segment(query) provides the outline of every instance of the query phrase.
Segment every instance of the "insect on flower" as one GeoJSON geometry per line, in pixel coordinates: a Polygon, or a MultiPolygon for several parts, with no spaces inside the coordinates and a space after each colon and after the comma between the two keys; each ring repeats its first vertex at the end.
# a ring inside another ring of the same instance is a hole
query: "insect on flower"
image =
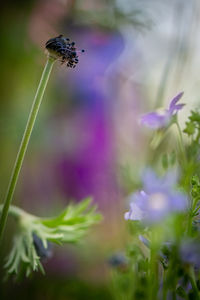
{"type": "Polygon", "coordinates": [[[79,61],[77,53],[84,52],[86,51],[84,50],[79,51],[75,46],[75,42],[70,42],[70,39],[68,38],[63,37],[63,35],[58,35],[60,36],[51,39],[47,41],[45,46],[49,53],[49,55],[61,61],[61,64],[67,63],[67,67],[74,68],[76,68],[75,67],[79,61]]]}

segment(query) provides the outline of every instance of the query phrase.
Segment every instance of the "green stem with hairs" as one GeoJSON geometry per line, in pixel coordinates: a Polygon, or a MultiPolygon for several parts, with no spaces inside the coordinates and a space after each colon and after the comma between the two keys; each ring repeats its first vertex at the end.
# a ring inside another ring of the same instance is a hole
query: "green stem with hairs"
{"type": "MultiPolygon", "coordinates": [[[[22,218],[24,216],[29,214],[22,209],[16,206],[12,205],[10,205],[9,208],[8,214],[16,219],[22,218]]],[[[1,213],[3,209],[3,205],[0,205],[0,211],[1,213]]]]}
{"type": "Polygon", "coordinates": [[[15,163],[13,169],[4,203],[0,220],[0,239],[1,241],[2,237],[6,223],[9,209],[13,196],[16,186],[24,158],[28,145],[30,138],[35,122],[46,87],[55,59],[51,57],[49,57],[46,63],[36,94],[33,103],[29,116],[27,123],[21,143],[19,149],[15,163]]]}

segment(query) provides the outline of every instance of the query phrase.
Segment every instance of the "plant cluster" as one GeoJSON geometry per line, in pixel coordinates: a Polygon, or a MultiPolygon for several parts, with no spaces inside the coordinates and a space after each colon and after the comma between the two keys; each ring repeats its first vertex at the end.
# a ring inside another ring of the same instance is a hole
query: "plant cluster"
{"type": "Polygon", "coordinates": [[[200,299],[200,222],[199,213],[200,205],[199,156],[200,118],[199,112],[192,111],[185,128],[183,132],[189,136],[188,144],[184,141],[181,130],[179,125],[177,113],[182,109],[184,105],[178,103],[184,93],[179,93],[171,102],[168,109],[158,112],[157,111],[149,113],[141,117],[141,124],[154,131],[154,135],[163,133],[163,138],[165,132],[170,129],[172,125],[176,125],[179,136],[176,149],[170,153],[162,153],[161,148],[157,153],[162,157],[160,171],[163,166],[164,173],[158,175],[155,171],[153,165],[144,169],[141,176],[141,181],[142,189],[134,191],[129,197],[130,208],[124,215],[129,232],[129,240],[132,241],[128,243],[126,253],[118,258],[116,264],[116,258],[111,260],[113,279],[112,289],[115,299],[148,299],[152,300],[161,299],[200,299]]]}
{"type": "Polygon", "coordinates": [[[40,260],[49,257],[51,253],[51,249],[50,243],[62,244],[65,243],[78,243],[92,225],[100,220],[100,214],[95,213],[96,207],[91,205],[91,199],[86,199],[78,204],[70,204],[56,217],[47,219],[38,217],[28,213],[18,207],[11,205],[15,189],[31,135],[44,93],[51,71],[55,61],[59,61],[66,64],[68,68],[74,68],[78,62],[78,53],[85,50],[80,51],[75,47],[75,43],[60,35],[47,41],[45,46],[47,54],[47,61],[37,90],[22,139],[13,170],[8,187],[7,193],[4,202],[0,207],[1,216],[0,217],[0,239],[2,238],[8,215],[9,214],[14,217],[17,223],[17,232],[14,238],[13,245],[10,253],[7,258],[5,266],[7,276],[12,275],[26,274],[27,277],[34,271],[40,270],[44,273],[43,267],[40,260]]]}

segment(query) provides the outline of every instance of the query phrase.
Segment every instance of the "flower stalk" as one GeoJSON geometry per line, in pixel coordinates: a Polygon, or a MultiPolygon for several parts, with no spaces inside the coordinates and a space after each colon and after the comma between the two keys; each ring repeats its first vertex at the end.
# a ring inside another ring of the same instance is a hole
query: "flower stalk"
{"type": "Polygon", "coordinates": [[[175,123],[178,131],[179,137],[178,144],[179,142],[179,147],[183,161],[184,165],[184,167],[187,163],[187,159],[185,151],[184,143],[181,129],[178,121],[177,118],[176,119],[175,123]]]}
{"type": "MultiPolygon", "coordinates": [[[[26,215],[28,214],[22,209],[16,206],[12,205],[9,206],[9,212],[7,213],[17,220],[20,218],[21,218],[26,215]]],[[[0,213],[1,213],[3,209],[3,205],[0,205],[0,213]]]]}
{"type": "Polygon", "coordinates": [[[29,116],[22,140],[19,149],[13,169],[4,203],[2,212],[0,220],[0,241],[2,237],[6,223],[9,209],[10,205],[12,201],[14,192],[15,190],[19,175],[23,162],[30,138],[35,122],[38,113],[43,97],[49,78],[55,59],[51,56],[49,56],[46,63],[36,94],[33,103],[29,116]]]}

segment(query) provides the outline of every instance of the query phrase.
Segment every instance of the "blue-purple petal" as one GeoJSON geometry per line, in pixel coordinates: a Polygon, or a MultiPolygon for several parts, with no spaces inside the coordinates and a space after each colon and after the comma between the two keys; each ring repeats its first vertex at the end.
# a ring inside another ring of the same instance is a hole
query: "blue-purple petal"
{"type": "Polygon", "coordinates": [[[130,210],[125,215],[125,219],[135,220],[139,220],[146,224],[149,223],[149,224],[161,221],[168,215],[171,213],[185,211],[188,207],[188,200],[185,194],[181,192],[176,190],[177,172],[173,171],[169,172],[161,178],[156,175],[151,169],[147,169],[143,174],[143,188],[145,189],[139,192],[135,192],[130,198],[130,210]]]}
{"type": "Polygon", "coordinates": [[[171,120],[173,115],[183,108],[183,106],[186,104],[177,104],[177,103],[181,98],[183,96],[183,92],[181,92],[171,100],[169,107],[169,109],[164,110],[162,114],[157,112],[151,112],[146,114],[142,116],[140,120],[142,124],[151,129],[157,130],[155,129],[161,129],[165,127],[169,124],[171,120]]]}
{"type": "Polygon", "coordinates": [[[141,117],[141,124],[142,124],[152,129],[157,129],[165,127],[168,124],[169,120],[169,116],[167,111],[164,111],[166,112],[162,115],[157,113],[158,112],[153,112],[146,114],[141,117]]]}
{"type": "Polygon", "coordinates": [[[177,111],[183,108],[184,104],[177,104],[177,103],[181,98],[183,96],[184,92],[182,92],[180,93],[172,99],[169,106],[169,110],[170,114],[172,114],[177,111]]]}
{"type": "Polygon", "coordinates": [[[163,191],[168,190],[173,187],[176,182],[177,182],[178,176],[178,172],[175,170],[168,171],[163,177],[158,177],[156,173],[155,175],[155,172],[149,168],[146,168],[142,175],[142,180],[144,189],[148,194],[160,190],[158,191],[163,191]]]}

